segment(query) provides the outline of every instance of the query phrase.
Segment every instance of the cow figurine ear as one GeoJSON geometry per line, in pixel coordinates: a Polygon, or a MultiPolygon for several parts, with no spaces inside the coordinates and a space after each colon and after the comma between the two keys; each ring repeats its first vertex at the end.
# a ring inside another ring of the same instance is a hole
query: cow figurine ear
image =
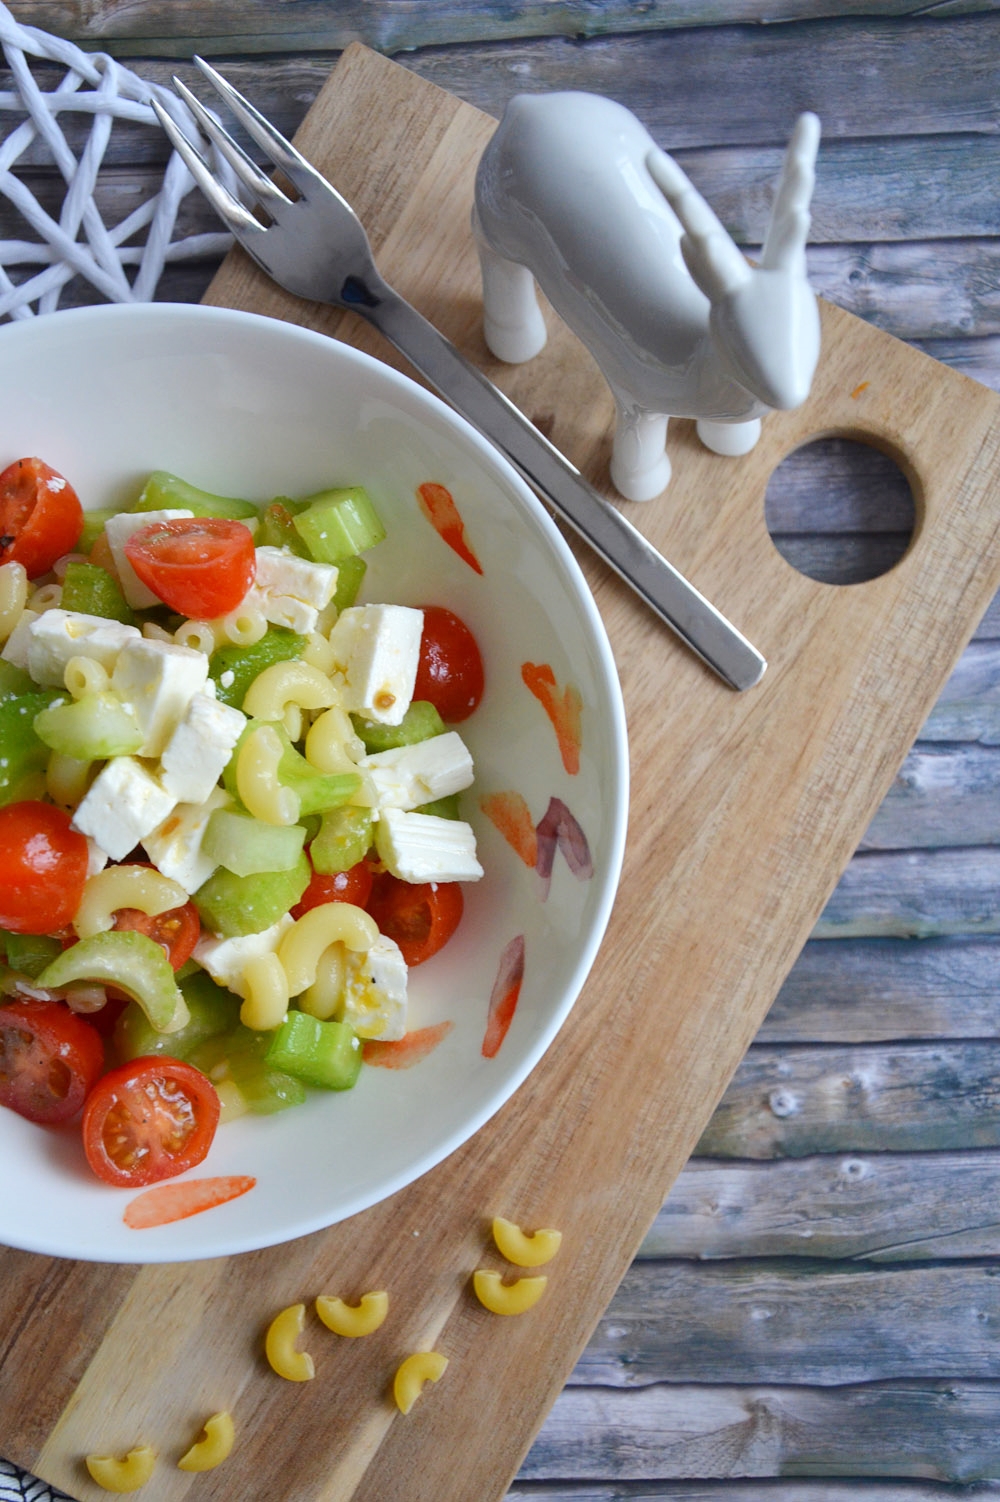
{"type": "Polygon", "coordinates": [[[671,475],[665,440],[670,416],[695,418],[700,439],[716,453],[734,456],[750,451],[760,434],[760,419],[769,409],[797,407],[807,397],[819,354],[819,313],[806,273],[805,248],[820,129],[816,115],[801,115],[791,136],[759,266],[750,264],[676,162],[659,148],[629,110],[600,96],[577,93],[515,96],[478,166],[473,224],[483,278],[484,336],[495,357],[515,364],[530,359],[542,349],[547,334],[534,289],[538,283],[554,308],[592,352],[611,389],[618,413],[611,463],[611,480],[626,499],[648,500],[663,492],[671,475]]]}

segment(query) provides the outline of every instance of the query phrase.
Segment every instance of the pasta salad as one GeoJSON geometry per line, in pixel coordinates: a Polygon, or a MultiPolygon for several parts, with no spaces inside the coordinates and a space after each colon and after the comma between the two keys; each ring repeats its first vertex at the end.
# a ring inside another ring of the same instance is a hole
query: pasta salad
{"type": "Polygon", "coordinates": [[[368,552],[386,533],[366,491],[357,485],[258,504],[205,492],[166,471],[151,474],[131,509],[84,511],[70,482],[38,458],[26,458],[0,476],[0,1103],[41,1125],[80,1122],[88,1165],[104,1182],[132,1188],[170,1177],[204,1160],[221,1119],[288,1109],[314,1089],[348,1090],[359,1078],[365,1041],[399,1042],[407,1031],[407,970],[435,955],[457,930],[463,911],[462,884],[484,874],[458,799],[474,780],[471,755],[454,726],[475,711],[483,692],[483,665],[474,635],[452,611],[359,601],[368,552]]]}

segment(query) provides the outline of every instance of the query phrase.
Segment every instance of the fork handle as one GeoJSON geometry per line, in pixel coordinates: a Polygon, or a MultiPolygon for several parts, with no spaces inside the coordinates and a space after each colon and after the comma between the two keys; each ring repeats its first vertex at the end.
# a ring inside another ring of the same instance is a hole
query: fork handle
{"type": "Polygon", "coordinates": [[[351,300],[351,308],[376,327],[411,363],[429,383],[502,452],[524,478],[636,592],[659,617],[730,687],[742,691],[758,683],[766,668],[765,658],[689,581],[652,547],[635,527],[584,480],[577,469],[545,438],[520,410],[424,318],[386,284],[366,281],[363,295],[351,300]]]}

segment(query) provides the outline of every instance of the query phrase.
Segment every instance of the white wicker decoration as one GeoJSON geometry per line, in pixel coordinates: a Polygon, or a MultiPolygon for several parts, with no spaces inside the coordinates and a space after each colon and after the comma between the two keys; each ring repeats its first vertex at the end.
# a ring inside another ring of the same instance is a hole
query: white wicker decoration
{"type": "Polygon", "coordinates": [[[106,227],[94,201],[94,187],[116,119],[146,124],[163,135],[149,102],[154,96],[193,140],[199,139],[191,115],[171,90],[142,80],[105,53],[85,53],[72,44],[35,28],[20,25],[0,0],[0,43],[16,87],[0,91],[0,130],[9,115],[21,117],[0,143],[0,194],[18,211],[37,239],[0,239],[0,318],[19,319],[57,310],[64,287],[77,277],[85,278],[104,299],[116,302],[152,300],[166,261],[221,255],[232,244],[229,236],[217,232],[172,239],[179,204],[195,184],[177,154],[172,152],[159,190],[117,224],[106,227]],[[58,221],[47,212],[11,168],[35,140],[43,143],[67,185],[58,221]],[[74,154],[60,125],[60,116],[71,112],[92,117],[92,127],[79,157],[74,154]],[[66,73],[54,87],[42,90],[32,73],[29,58],[63,65],[66,73]],[[16,267],[39,268],[16,285],[7,271],[16,267]],[[124,244],[148,226],[144,244],[124,244]]]}

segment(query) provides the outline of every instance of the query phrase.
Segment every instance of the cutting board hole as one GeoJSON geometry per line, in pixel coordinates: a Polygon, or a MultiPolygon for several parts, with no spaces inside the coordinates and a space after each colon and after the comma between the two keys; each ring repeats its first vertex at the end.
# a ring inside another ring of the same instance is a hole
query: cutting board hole
{"type": "Polygon", "coordinates": [[[910,546],[916,525],[916,506],[909,480],[893,457],[870,444],[853,438],[835,437],[814,440],[791,453],[773,471],[766,490],[765,519],[770,537],[781,556],[800,573],[823,584],[856,585],[880,576],[895,568],[910,546]]]}

